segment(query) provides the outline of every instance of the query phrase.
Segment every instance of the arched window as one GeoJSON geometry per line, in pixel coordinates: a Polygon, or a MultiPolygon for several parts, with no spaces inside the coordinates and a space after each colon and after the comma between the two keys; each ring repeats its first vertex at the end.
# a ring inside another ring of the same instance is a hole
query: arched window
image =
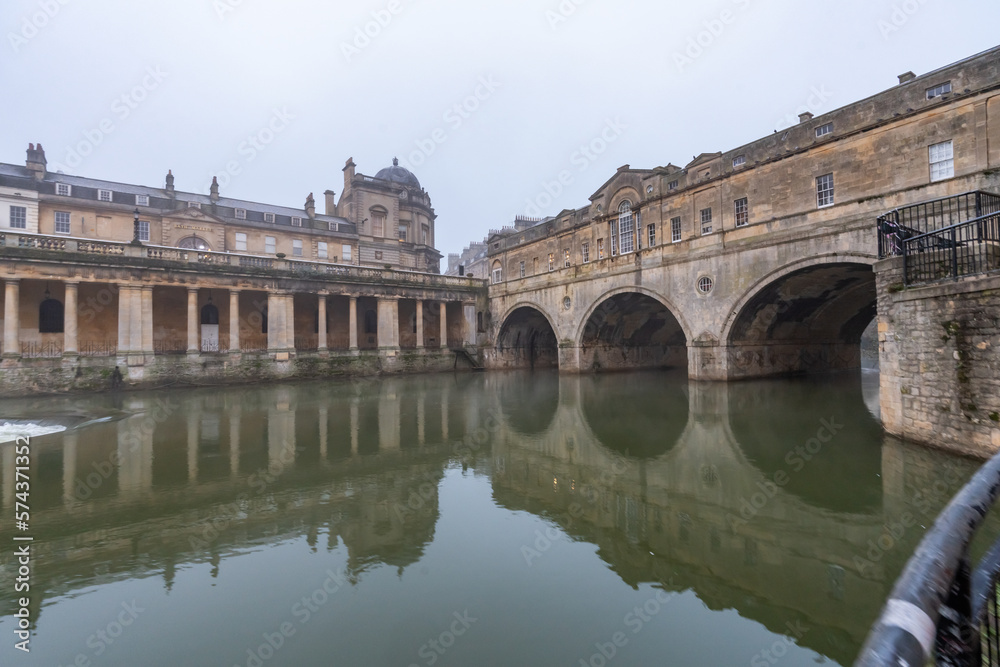
{"type": "Polygon", "coordinates": [[[364,333],[369,334],[375,334],[377,331],[377,317],[374,310],[369,309],[365,312],[364,323],[364,333]]]}
{"type": "Polygon", "coordinates": [[[180,240],[177,247],[187,249],[192,249],[200,251],[211,251],[211,247],[207,241],[196,235],[191,235],[180,240]]]}
{"type": "Polygon", "coordinates": [[[200,323],[203,325],[219,325],[219,310],[215,305],[210,302],[201,308],[201,314],[200,323]]]}
{"type": "Polygon", "coordinates": [[[39,304],[39,333],[64,333],[64,307],[62,302],[52,298],[46,298],[39,304]]]}
{"type": "Polygon", "coordinates": [[[371,222],[372,236],[377,237],[385,237],[385,224],[388,212],[380,208],[374,208],[370,210],[371,222]]]}
{"type": "Polygon", "coordinates": [[[502,263],[498,260],[493,262],[492,269],[492,281],[495,285],[502,282],[502,263]]]}
{"type": "Polygon", "coordinates": [[[619,243],[619,254],[625,254],[633,252],[634,248],[634,224],[630,201],[626,200],[619,205],[618,231],[619,243]]]}

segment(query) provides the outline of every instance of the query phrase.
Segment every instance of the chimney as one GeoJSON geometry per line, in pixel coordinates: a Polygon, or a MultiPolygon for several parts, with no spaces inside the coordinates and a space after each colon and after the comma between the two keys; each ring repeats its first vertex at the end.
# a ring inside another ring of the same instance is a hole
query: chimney
{"type": "Polygon", "coordinates": [[[40,142],[36,147],[33,143],[29,143],[26,160],[26,168],[33,173],[34,178],[39,181],[43,179],[45,175],[47,162],[43,148],[40,142]]]}
{"type": "Polygon", "coordinates": [[[210,198],[213,204],[218,202],[219,198],[219,185],[217,181],[217,177],[213,176],[212,183],[210,189],[210,198]]]}
{"type": "Polygon", "coordinates": [[[173,199],[175,193],[174,182],[174,177],[171,170],[168,170],[168,174],[166,176],[166,181],[165,190],[168,195],[173,199]]]}
{"type": "Polygon", "coordinates": [[[903,84],[908,82],[916,78],[916,75],[912,71],[908,71],[908,72],[898,75],[899,84],[903,84]]]}
{"type": "Polygon", "coordinates": [[[814,115],[810,112],[806,111],[798,115],[799,123],[804,123],[809,121],[813,119],[814,115]]]}
{"type": "Polygon", "coordinates": [[[345,191],[349,188],[354,177],[355,173],[356,166],[352,158],[348,158],[348,159],[343,170],[344,171],[345,185],[345,191]]]}
{"type": "Polygon", "coordinates": [[[337,215],[336,210],[335,192],[331,190],[327,190],[324,192],[325,198],[325,214],[329,216],[333,216],[337,215]]]}
{"type": "Polygon", "coordinates": [[[313,195],[313,193],[309,193],[305,203],[305,211],[307,215],[310,219],[315,219],[316,214],[315,209],[315,201],[313,195]]]}

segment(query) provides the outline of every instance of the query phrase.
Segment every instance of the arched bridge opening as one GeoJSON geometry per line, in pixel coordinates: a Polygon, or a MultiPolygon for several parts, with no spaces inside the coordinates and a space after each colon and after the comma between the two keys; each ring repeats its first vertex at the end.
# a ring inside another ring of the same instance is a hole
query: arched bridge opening
{"type": "Polygon", "coordinates": [[[548,319],[536,308],[529,306],[523,306],[517,308],[510,313],[501,325],[494,350],[494,365],[498,368],[558,368],[559,359],[557,337],[548,319]]]}
{"type": "Polygon", "coordinates": [[[634,292],[626,292],[613,295],[601,302],[589,316],[584,326],[580,343],[580,369],[594,371],[661,368],[687,368],[686,336],[677,318],[658,300],[645,294],[634,292]]]}
{"type": "Polygon", "coordinates": [[[856,262],[834,262],[811,265],[788,272],[758,288],[739,309],[728,334],[729,360],[729,375],[732,379],[831,371],[861,367],[861,337],[876,316],[876,297],[875,276],[870,265],[856,262]]]}

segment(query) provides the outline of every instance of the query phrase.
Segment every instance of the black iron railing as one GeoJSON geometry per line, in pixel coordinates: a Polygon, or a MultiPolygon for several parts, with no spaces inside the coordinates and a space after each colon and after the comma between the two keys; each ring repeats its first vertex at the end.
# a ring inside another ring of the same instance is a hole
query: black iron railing
{"type": "Polygon", "coordinates": [[[935,665],[953,667],[977,667],[1000,664],[1000,626],[997,619],[998,583],[1000,576],[1000,539],[995,543],[973,570],[970,553],[970,542],[1000,493],[1000,453],[982,467],[941,513],[905,567],[855,663],[855,667],[881,667],[885,665],[910,665],[922,667],[933,657],[935,665]]]}
{"type": "Polygon", "coordinates": [[[1000,212],[1000,195],[979,191],[975,191],[955,196],[924,202],[893,210],[879,217],[877,222],[879,251],[879,259],[902,253],[902,241],[908,238],[940,230],[954,225],[1000,212]]]}
{"type": "Polygon", "coordinates": [[[935,231],[914,236],[901,240],[900,245],[904,268],[904,284],[910,285],[985,273],[1000,269],[1000,213],[994,213],[960,223],[935,231]]]}

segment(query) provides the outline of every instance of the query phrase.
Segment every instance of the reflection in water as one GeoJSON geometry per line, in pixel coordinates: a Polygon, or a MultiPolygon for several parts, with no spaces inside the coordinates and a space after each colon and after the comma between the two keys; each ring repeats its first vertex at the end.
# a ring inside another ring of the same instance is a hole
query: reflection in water
{"type": "MultiPolygon", "coordinates": [[[[97,658],[87,636],[114,619],[116,607],[133,599],[150,611],[101,656],[102,664],[164,664],[250,664],[262,637],[287,621],[297,631],[266,665],[429,664],[421,649],[465,610],[479,620],[445,652],[432,653],[439,664],[578,664],[621,629],[630,635],[615,664],[742,665],[796,628],[806,628],[781,664],[850,663],[923,528],[909,529],[888,552],[873,548],[888,526],[910,511],[926,527],[975,464],[886,439],[865,405],[858,376],[731,384],[693,383],[663,372],[564,378],[552,373],[501,373],[146,394],[45,399],[46,418],[66,417],[67,431],[33,438],[31,500],[35,559],[30,604],[36,638],[28,663],[6,641],[0,648],[0,664],[69,664],[79,655],[97,658]],[[656,617],[656,631],[631,634],[625,613],[656,598],[657,589],[676,594],[656,617]]],[[[15,563],[9,548],[0,553],[0,633],[10,638],[16,604],[12,582],[15,563]]],[[[0,444],[1,528],[9,536],[15,498],[13,446],[0,444]]],[[[0,403],[3,415],[42,414],[42,402],[27,399],[0,403]]]]}

